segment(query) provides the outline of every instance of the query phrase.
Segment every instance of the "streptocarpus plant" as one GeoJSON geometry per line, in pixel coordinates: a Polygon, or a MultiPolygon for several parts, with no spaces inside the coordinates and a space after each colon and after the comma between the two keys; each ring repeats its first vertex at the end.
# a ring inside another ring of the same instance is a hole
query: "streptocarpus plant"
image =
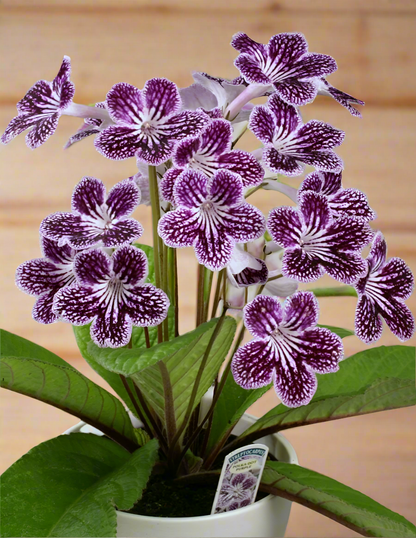
{"type": "MultiPolygon", "coordinates": [[[[27,145],[34,150],[54,133],[61,115],[76,115],[85,122],[67,143],[66,148],[92,135],[96,149],[110,160],[137,159],[137,173],[116,183],[108,193],[100,179],[85,176],[74,188],[71,212],[50,214],[39,225],[43,257],[20,264],[15,281],[23,291],[36,297],[33,318],[43,324],[65,321],[71,323],[82,355],[117,394],[117,398],[89,380],[56,355],[20,337],[2,331],[1,385],[63,409],[102,431],[106,438],[79,433],[55,438],[36,447],[7,470],[2,479],[2,536],[116,536],[115,509],[128,511],[141,498],[150,476],[161,475],[177,484],[217,482],[223,456],[231,450],[283,429],[416,404],[414,381],[414,349],[403,346],[377,347],[344,359],[342,338],[354,334],[342,328],[317,326],[319,309],[314,291],[298,289],[298,283],[312,283],[327,273],[345,286],[322,289],[316,295],[357,295],[355,334],[367,344],[380,338],[384,321],[401,342],[414,334],[414,320],[405,302],[413,290],[413,276],[403,260],[388,257],[384,236],[369,226],[376,216],[363,192],[342,187],[343,163],[333,149],[342,143],[345,133],[316,119],[303,124],[298,107],[311,103],[318,93],[331,96],[356,116],[361,115],[352,105],[365,104],[333,87],[325,78],[337,69],[333,57],[309,52],[302,34],[277,34],[265,46],[239,32],[230,43],[240,53],[235,63],[241,74],[232,81],[195,72],[195,85],[182,89],[164,78],[152,78],[141,90],[127,83],[114,84],[104,101],[90,107],[74,103],[74,86],[70,80],[70,59],[66,56],[54,81],[38,81],[17,105],[18,112],[0,139],[5,144],[28,129],[27,145]],[[198,267],[196,329],[179,336],[178,282],[176,248],[193,247],[198,267]],[[231,432],[247,408],[273,386],[282,402],[235,439],[230,439],[231,432]],[[249,201],[252,193],[262,188],[280,191],[296,204],[273,208],[267,218],[249,201]],[[144,229],[131,215],[141,204],[152,205],[153,247],[137,243],[144,229]],[[237,148],[238,141],[248,127],[263,145],[252,154],[237,148]],[[281,176],[301,176],[307,164],[314,167],[297,190],[281,181],[281,176]],[[201,399],[212,385],[214,394],[206,412],[202,412],[201,399]],[[267,97],[266,104],[252,104],[257,97],[267,97]],[[365,260],[360,253],[367,245],[371,251],[365,260]],[[242,345],[246,328],[253,338],[242,345]],[[127,411],[141,422],[135,428],[127,411]]],[[[416,536],[416,526],[369,498],[329,478],[296,465],[268,461],[260,490],[299,502],[366,536],[416,536]]],[[[249,503],[253,477],[236,475],[224,483],[221,501],[223,510],[242,509],[249,503]]]]}

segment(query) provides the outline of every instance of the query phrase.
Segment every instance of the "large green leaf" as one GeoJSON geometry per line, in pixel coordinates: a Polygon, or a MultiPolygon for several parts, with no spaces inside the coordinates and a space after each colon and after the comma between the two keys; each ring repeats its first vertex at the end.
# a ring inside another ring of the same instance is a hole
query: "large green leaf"
{"type": "Polygon", "coordinates": [[[390,537],[416,537],[416,527],[400,515],[392,511],[365,495],[328,477],[300,466],[286,463],[268,461],[264,470],[260,488],[264,491],[280,496],[301,504],[326,516],[365,536],[390,537]]]}
{"type": "Polygon", "coordinates": [[[29,396],[54,406],[78,417],[99,429],[122,444],[133,449],[137,444],[129,417],[120,401],[104,389],[90,380],[62,359],[42,348],[28,341],[10,333],[3,331],[2,336],[1,363],[1,387],[29,396]],[[13,355],[14,350],[17,356],[13,355]]]}
{"type": "Polygon", "coordinates": [[[73,536],[86,537],[99,537],[116,536],[116,509],[129,510],[141,497],[157,457],[158,445],[154,439],[132,454],[109,439],[91,434],[74,433],[70,435],[64,435],[45,442],[34,448],[14,464],[2,475],[1,490],[1,537],[44,537],[48,536],[63,537],[73,536]]]}
{"type": "Polygon", "coordinates": [[[363,351],[341,362],[339,371],[332,374],[318,375],[318,389],[313,399],[308,405],[292,409],[280,404],[259,419],[227,448],[244,444],[266,434],[294,427],[370,413],[383,410],[416,405],[415,372],[415,348],[406,346],[382,346],[363,351]]]}
{"type": "MultiPolygon", "coordinates": [[[[225,384],[217,403],[215,407],[208,445],[208,454],[213,446],[218,443],[222,444],[228,437],[235,425],[247,409],[260,397],[271,388],[271,385],[257,389],[248,390],[244,389],[235,383],[233,376],[229,373],[225,384]]],[[[353,332],[342,328],[330,326],[321,326],[327,328],[342,338],[355,334],[353,332]]]]}

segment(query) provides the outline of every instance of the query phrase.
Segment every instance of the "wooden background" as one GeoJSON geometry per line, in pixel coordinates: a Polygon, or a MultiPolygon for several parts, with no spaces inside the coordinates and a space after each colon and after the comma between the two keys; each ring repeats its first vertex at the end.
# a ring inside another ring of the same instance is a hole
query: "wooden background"
{"type": "MultiPolygon", "coordinates": [[[[157,76],[167,77],[181,86],[190,85],[192,69],[231,78],[238,74],[232,64],[237,52],[228,45],[233,34],[239,30],[264,43],[275,33],[299,31],[306,35],[311,51],[329,54],[336,58],[340,70],[329,78],[332,84],[367,102],[360,121],[330,99],[318,98],[313,105],[301,109],[306,119],[318,118],[346,131],[346,139],[339,151],[345,162],[344,185],[365,190],[379,217],[372,227],[382,230],[388,242],[389,256],[401,256],[416,270],[415,196],[416,140],[416,0],[239,0],[3,0],[1,7],[0,131],[16,113],[15,104],[38,78],[53,79],[65,53],[72,59],[76,103],[100,102],[114,83],[125,81],[142,88],[147,79],[157,76]]],[[[51,212],[69,210],[72,188],[86,174],[100,178],[109,186],[135,173],[135,161],[111,162],[95,152],[91,138],[64,152],[62,147],[81,122],[75,118],[62,117],[56,135],[34,153],[27,149],[22,136],[1,149],[2,179],[0,202],[2,225],[1,271],[2,327],[50,348],[99,383],[99,378],[80,357],[68,325],[39,326],[30,317],[34,299],[15,289],[14,272],[19,263],[39,256],[38,225],[51,212]]],[[[301,464],[351,485],[416,523],[415,407],[288,431],[287,436],[295,446],[301,464]]],[[[2,431],[0,466],[2,471],[32,446],[58,434],[74,423],[73,417],[17,394],[1,391],[2,431]]],[[[293,507],[287,536],[346,537],[355,533],[298,505],[293,507]]],[[[192,249],[180,251],[182,331],[194,328],[195,261],[192,249]]],[[[355,298],[322,298],[320,322],[353,328],[355,298]]],[[[266,213],[274,206],[289,203],[275,193],[260,193],[253,200],[266,213]]],[[[141,206],[135,215],[145,227],[143,242],[151,242],[149,211],[141,206]]],[[[259,416],[278,402],[270,392],[251,411],[259,416]]],[[[353,336],[345,341],[346,355],[366,347],[353,336]]],[[[400,343],[386,330],[378,345],[400,343]]],[[[256,143],[250,136],[243,143],[243,149],[255,149],[256,143]]],[[[415,312],[415,296],[407,302],[415,312]]]]}

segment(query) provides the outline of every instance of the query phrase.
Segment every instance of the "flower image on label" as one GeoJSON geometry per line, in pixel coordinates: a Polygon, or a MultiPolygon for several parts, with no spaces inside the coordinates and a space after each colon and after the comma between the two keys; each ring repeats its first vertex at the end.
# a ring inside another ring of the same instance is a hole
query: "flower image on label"
{"type": "Polygon", "coordinates": [[[266,445],[258,444],[253,444],[236,450],[227,455],[224,461],[211,514],[234,510],[254,503],[269,450],[266,445]]]}

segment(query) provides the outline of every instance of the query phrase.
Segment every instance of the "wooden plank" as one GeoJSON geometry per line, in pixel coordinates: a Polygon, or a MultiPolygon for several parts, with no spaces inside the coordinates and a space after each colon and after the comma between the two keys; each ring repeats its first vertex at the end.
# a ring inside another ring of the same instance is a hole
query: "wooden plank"
{"type": "Polygon", "coordinates": [[[337,60],[340,70],[329,78],[333,84],[369,103],[385,105],[415,106],[416,102],[416,40],[414,16],[397,13],[365,15],[353,12],[276,11],[237,11],[231,15],[225,11],[176,11],[172,9],[119,11],[60,11],[4,8],[0,27],[0,47],[7,52],[0,67],[1,103],[16,103],[37,79],[54,77],[63,54],[71,55],[73,62],[73,78],[77,86],[76,101],[87,103],[102,100],[113,84],[120,81],[127,81],[141,88],[146,79],[156,76],[164,76],[175,81],[181,87],[191,83],[190,70],[202,70],[214,75],[233,78],[238,73],[232,65],[237,52],[228,45],[231,37],[236,31],[244,31],[258,41],[266,42],[274,33],[300,31],[306,35],[312,51],[330,54],[337,60]]]}
{"type": "Polygon", "coordinates": [[[416,6],[414,0],[368,0],[364,2],[360,0],[316,0],[312,3],[308,0],[230,0],[226,2],[222,0],[212,0],[208,2],[204,0],[119,0],[115,3],[115,0],[3,0],[3,5],[7,7],[40,8],[74,10],[94,10],[111,9],[116,10],[149,9],[205,11],[242,11],[253,12],[266,11],[270,12],[283,11],[293,11],[312,12],[323,11],[372,13],[416,13],[416,6]]]}

